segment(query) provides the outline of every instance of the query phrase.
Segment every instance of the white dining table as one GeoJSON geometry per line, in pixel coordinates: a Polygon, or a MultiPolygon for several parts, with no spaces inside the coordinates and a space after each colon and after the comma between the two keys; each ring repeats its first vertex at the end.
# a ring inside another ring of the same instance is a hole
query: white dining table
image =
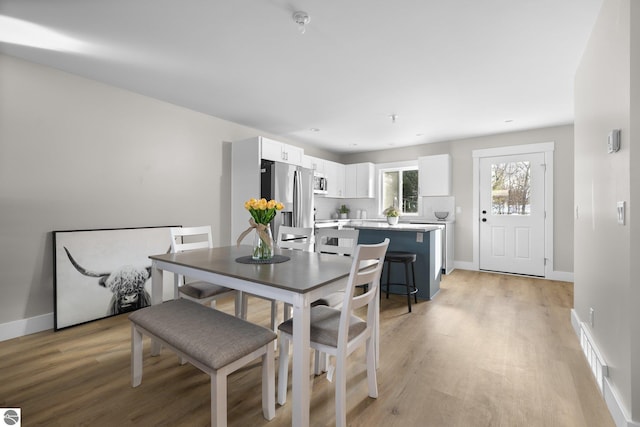
{"type": "Polygon", "coordinates": [[[293,308],[293,316],[294,326],[292,343],[293,347],[292,368],[292,426],[305,427],[309,425],[310,409],[310,308],[312,302],[342,288],[344,284],[342,279],[349,275],[352,262],[351,258],[329,254],[281,249],[275,249],[275,254],[290,257],[286,262],[270,264],[248,264],[237,262],[236,259],[250,254],[253,249],[249,246],[229,246],[209,249],[201,249],[178,253],[172,253],[149,256],[152,262],[152,304],[162,303],[163,287],[163,273],[168,272],[218,284],[247,293],[291,304],[293,308]]]}

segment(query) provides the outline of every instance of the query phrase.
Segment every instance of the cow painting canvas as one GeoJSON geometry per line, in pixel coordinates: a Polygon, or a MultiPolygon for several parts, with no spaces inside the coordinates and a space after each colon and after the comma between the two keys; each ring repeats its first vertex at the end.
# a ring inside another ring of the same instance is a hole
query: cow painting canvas
{"type": "MultiPolygon", "coordinates": [[[[64,231],[54,231],[55,299],[55,330],[91,321],[136,310],[150,304],[151,280],[151,261],[149,256],[168,252],[170,245],[170,226],[138,228],[64,231]]],[[[169,275],[164,276],[163,301],[173,298],[173,278],[169,275]]]]}

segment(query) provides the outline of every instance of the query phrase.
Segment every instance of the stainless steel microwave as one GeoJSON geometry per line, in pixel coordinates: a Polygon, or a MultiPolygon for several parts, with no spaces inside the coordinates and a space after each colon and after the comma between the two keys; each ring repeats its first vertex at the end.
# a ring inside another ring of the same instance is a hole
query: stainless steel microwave
{"type": "Polygon", "coordinates": [[[314,194],[327,194],[327,179],[324,175],[320,173],[314,172],[313,183],[313,190],[314,194]]]}

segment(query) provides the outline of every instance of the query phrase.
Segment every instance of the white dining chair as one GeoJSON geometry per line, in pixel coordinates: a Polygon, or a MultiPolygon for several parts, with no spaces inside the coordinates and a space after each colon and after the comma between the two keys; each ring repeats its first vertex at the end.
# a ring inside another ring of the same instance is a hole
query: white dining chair
{"type": "Polygon", "coordinates": [[[309,252],[313,250],[313,228],[284,226],[280,225],[277,234],[277,244],[278,248],[301,250],[309,252]]]}
{"type": "MultiPolygon", "coordinates": [[[[242,306],[242,292],[231,289],[218,284],[201,281],[193,281],[181,275],[174,274],[174,299],[179,297],[197,302],[204,305],[208,304],[214,309],[218,299],[232,295],[235,297],[235,317],[243,317],[242,306]]],[[[171,252],[173,253],[213,247],[211,226],[186,227],[173,227],[170,229],[171,239],[171,252]]]]}
{"type": "MultiPolygon", "coordinates": [[[[377,398],[376,358],[375,327],[379,305],[378,291],[385,254],[389,244],[388,238],[379,244],[358,245],[355,252],[341,309],[324,306],[311,306],[310,319],[310,344],[313,349],[334,356],[336,360],[335,379],[335,399],[336,427],[346,426],[346,403],[347,357],[362,345],[366,345],[366,357],[368,392],[370,397],[377,398]],[[355,311],[366,306],[366,320],[356,317],[355,311]],[[355,295],[356,285],[368,285],[364,294],[355,295]]],[[[279,324],[280,338],[279,351],[278,404],[283,405],[286,401],[288,381],[289,345],[292,339],[293,329],[293,318],[279,324]]]]}
{"type": "MultiPolygon", "coordinates": [[[[315,239],[315,251],[319,253],[325,253],[348,256],[352,256],[357,246],[359,235],[359,230],[353,229],[320,229],[316,232],[315,239]]],[[[313,302],[312,305],[327,305],[333,307],[338,307],[342,302],[343,296],[343,292],[336,292],[313,302]]]]}
{"type": "MultiPolygon", "coordinates": [[[[276,235],[275,243],[277,247],[287,249],[302,250],[311,251],[313,244],[313,228],[290,227],[281,225],[278,229],[276,235]]],[[[277,332],[277,301],[271,300],[271,329],[277,332]]],[[[284,304],[284,310],[283,319],[286,320],[291,317],[291,308],[290,304],[284,304]]],[[[248,306],[248,294],[244,293],[242,299],[242,312],[246,313],[248,306]]]]}
{"type": "MultiPolygon", "coordinates": [[[[311,252],[313,248],[314,241],[313,236],[313,228],[303,227],[296,227],[280,225],[277,234],[277,246],[284,249],[301,250],[311,252]]],[[[283,313],[283,320],[291,319],[291,314],[292,308],[291,304],[285,303],[283,313]]]]}
{"type": "MultiPolygon", "coordinates": [[[[324,229],[320,229],[316,232],[315,239],[315,251],[319,253],[325,253],[348,256],[352,256],[357,246],[359,234],[359,230],[355,229],[343,229],[328,228],[324,229]]],[[[344,297],[344,291],[337,291],[312,302],[311,306],[322,305],[337,308],[341,307],[344,297]]],[[[314,374],[319,376],[322,372],[326,372],[327,364],[327,356],[316,350],[314,361],[314,374]]]]}
{"type": "Polygon", "coordinates": [[[354,253],[358,242],[359,230],[353,229],[345,229],[325,228],[317,230],[315,237],[315,251],[319,253],[326,253],[350,256],[354,253]]]}

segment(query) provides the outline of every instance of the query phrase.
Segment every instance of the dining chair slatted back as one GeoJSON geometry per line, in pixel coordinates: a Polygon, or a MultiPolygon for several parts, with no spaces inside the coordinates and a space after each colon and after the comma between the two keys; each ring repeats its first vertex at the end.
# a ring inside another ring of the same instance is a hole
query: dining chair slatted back
{"type": "Polygon", "coordinates": [[[173,253],[187,251],[196,249],[211,248],[213,247],[212,231],[210,226],[197,226],[195,227],[175,227],[171,229],[172,238],[171,241],[171,252],[173,253]],[[188,241],[184,241],[186,236],[188,241]]]}
{"type": "MultiPolygon", "coordinates": [[[[304,251],[311,252],[313,248],[313,228],[307,227],[295,227],[280,225],[277,232],[277,247],[284,249],[300,250],[304,251]]],[[[286,320],[290,318],[292,308],[291,304],[285,303],[284,306],[284,310],[283,319],[286,320]]],[[[274,320],[273,326],[275,331],[276,324],[274,320]]]]}
{"type": "MultiPolygon", "coordinates": [[[[382,243],[370,245],[358,245],[355,251],[341,310],[325,306],[312,306],[310,316],[310,345],[315,350],[334,356],[336,360],[335,381],[335,399],[336,427],[346,426],[346,400],[347,356],[364,344],[366,348],[367,377],[369,396],[376,399],[378,395],[376,373],[378,340],[379,304],[378,292],[384,259],[390,240],[386,238],[382,243]],[[355,315],[355,311],[366,306],[366,321],[355,315]],[[366,290],[363,294],[355,295],[356,286],[367,284],[366,290]]],[[[281,406],[286,403],[289,356],[289,344],[292,339],[293,329],[293,318],[279,325],[280,335],[278,389],[278,402],[281,406]]]]}
{"type": "MultiPolygon", "coordinates": [[[[325,253],[349,256],[353,255],[357,246],[359,234],[359,230],[341,229],[319,229],[316,234],[316,252],[321,253],[325,253]]],[[[344,295],[343,291],[339,291],[312,302],[312,305],[326,305],[332,307],[338,307],[342,304],[344,295]]]]}
{"type": "Polygon", "coordinates": [[[328,253],[351,256],[355,251],[358,242],[359,230],[343,229],[334,229],[329,228],[325,229],[319,229],[316,234],[316,252],[323,253],[328,253]]]}
{"type": "MultiPolygon", "coordinates": [[[[235,315],[242,318],[242,293],[218,284],[201,281],[190,281],[181,275],[174,274],[174,299],[179,297],[197,302],[201,304],[208,304],[215,309],[217,299],[233,295],[235,298],[235,315]]],[[[171,239],[171,252],[174,253],[199,249],[212,248],[213,244],[211,226],[184,227],[173,227],[170,229],[171,239]]]]}
{"type": "Polygon", "coordinates": [[[295,227],[280,225],[277,232],[277,246],[281,248],[308,251],[312,251],[313,243],[313,228],[301,227],[295,227]]]}
{"type": "MultiPolygon", "coordinates": [[[[319,229],[316,233],[316,252],[321,253],[326,253],[339,255],[352,256],[356,250],[359,234],[359,230],[353,229],[341,229],[327,228],[325,229],[319,229]]],[[[323,305],[335,308],[341,307],[343,303],[345,292],[341,290],[332,293],[312,302],[311,306],[323,305]]],[[[315,375],[319,375],[327,370],[327,356],[316,350],[314,360],[314,371],[315,375]]],[[[346,286],[346,278],[344,281],[346,286]]]]}

